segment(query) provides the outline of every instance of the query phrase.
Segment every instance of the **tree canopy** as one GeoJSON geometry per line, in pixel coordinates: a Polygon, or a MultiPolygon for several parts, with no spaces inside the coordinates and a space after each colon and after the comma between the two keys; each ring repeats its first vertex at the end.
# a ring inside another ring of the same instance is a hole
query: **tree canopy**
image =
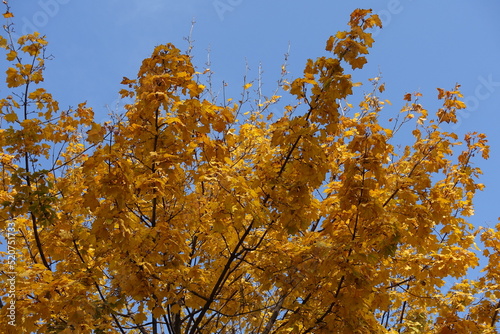
{"type": "MultiPolygon", "coordinates": [[[[245,81],[240,97],[221,100],[209,88],[211,70],[195,67],[189,54],[170,44],[155,46],[151,56],[143,61],[136,78],[123,78],[121,96],[128,104],[108,122],[95,122],[93,109],[84,103],[64,110],[43,86],[47,41],[36,32],[14,40],[10,22],[0,42],[7,58],[6,83],[12,93],[0,99],[0,227],[4,236],[5,249],[2,267],[0,323],[5,333],[467,333],[498,333],[500,231],[473,226],[467,219],[473,214],[473,196],[483,185],[477,181],[481,172],[473,160],[488,157],[489,148],[484,133],[468,133],[461,139],[454,133],[443,130],[445,124],[457,122],[456,111],[466,107],[458,87],[437,90],[440,109],[430,112],[419,101],[420,93],[405,94],[401,107],[386,120],[384,110],[392,104],[380,97],[386,87],[379,77],[370,79],[368,91],[355,103],[353,75],[366,64],[368,51],[374,42],[371,32],[382,24],[370,10],[358,9],[351,14],[347,30],[332,35],[325,44],[329,55],[307,60],[302,77],[287,79],[286,64],[276,91],[267,98],[245,81]],[[477,241],[481,239],[486,265],[478,278],[467,277],[468,269],[479,266],[477,241]],[[397,136],[403,132],[412,137],[408,143],[397,136]]],[[[13,16],[7,9],[5,20],[13,16]]]]}

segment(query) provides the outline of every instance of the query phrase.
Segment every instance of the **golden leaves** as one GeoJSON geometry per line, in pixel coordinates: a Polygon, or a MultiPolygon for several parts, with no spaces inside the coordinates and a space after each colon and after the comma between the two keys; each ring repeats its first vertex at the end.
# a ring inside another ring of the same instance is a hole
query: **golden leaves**
{"type": "Polygon", "coordinates": [[[17,55],[17,52],[15,50],[11,50],[7,53],[6,58],[8,61],[12,61],[16,59],[17,55]]]}
{"type": "Polygon", "coordinates": [[[365,20],[363,25],[363,29],[372,28],[376,26],[377,27],[382,28],[382,23],[380,17],[377,15],[372,15],[366,19],[365,20]]]}
{"type": "Polygon", "coordinates": [[[12,113],[5,114],[3,117],[7,122],[11,122],[12,123],[17,121],[18,119],[18,117],[16,113],[14,112],[10,112],[12,113]]]}
{"type": "MultiPolygon", "coordinates": [[[[455,311],[466,312],[485,329],[498,294],[498,228],[483,231],[482,237],[489,260],[484,278],[477,282],[459,281],[449,294],[440,289],[450,277],[461,277],[478,262],[473,252],[475,232],[465,218],[473,214],[472,198],[484,186],[476,181],[482,170],[471,165],[475,154],[487,158],[490,150],[484,134],[469,133],[460,144],[456,134],[444,132],[435,124],[453,121],[455,110],[465,108],[457,85],[452,91],[437,89],[444,106],[432,114],[417,102],[421,93],[404,94],[401,121],[398,116],[391,129],[378,119],[387,102],[376,96],[386,88],[373,78],[373,90],[356,103],[348,103],[356,84],[343,67],[362,68],[374,38],[366,31],[382,24],[368,9],[353,12],[348,30],[331,36],[325,45],[331,56],[307,60],[302,76],[290,82],[288,91],[296,102],[279,107],[286,95],[237,102],[208,100],[202,72],[197,74],[189,56],[170,44],[157,46],[143,62],[135,79],[122,78],[122,97],[132,100],[123,115],[113,115],[113,121],[102,124],[94,122],[94,111],[83,102],[74,110],[61,110],[51,95],[42,88],[31,88],[42,80],[43,61],[37,65],[13,64],[6,77],[11,89],[29,84],[31,90],[19,102],[11,96],[1,100],[1,116],[11,126],[0,130],[2,181],[4,188],[0,190],[2,226],[13,223],[19,231],[20,268],[27,268],[21,291],[23,307],[20,311],[25,328],[46,332],[74,326],[83,333],[119,331],[120,327],[143,332],[152,332],[152,317],[182,330],[218,332],[243,329],[249,332],[271,331],[388,333],[404,328],[422,332],[447,331],[451,322],[472,330],[472,323],[458,317],[455,311]],[[407,128],[408,123],[414,125],[412,141],[400,148],[395,144],[397,132],[407,128]],[[484,291],[486,299],[474,306],[474,295],[484,291]],[[36,112],[25,116],[20,110],[27,104],[36,112]]],[[[46,43],[36,34],[21,38],[19,49],[0,39],[13,63],[18,52],[37,58],[46,43]]],[[[252,83],[243,83],[244,94],[250,98],[252,83]]]]}
{"type": "Polygon", "coordinates": [[[87,131],[87,141],[94,144],[101,142],[102,142],[103,138],[106,133],[106,129],[99,124],[97,123],[92,123],[91,128],[91,129],[87,131]]]}
{"type": "Polygon", "coordinates": [[[9,67],[6,72],[7,76],[6,83],[7,81],[7,86],[10,88],[18,87],[26,83],[26,82],[25,78],[21,75],[17,69],[10,67],[9,67]]]}
{"type": "Polygon", "coordinates": [[[354,59],[350,62],[350,63],[353,69],[359,68],[359,69],[363,68],[363,66],[367,63],[367,59],[364,57],[359,57],[354,59]]]}

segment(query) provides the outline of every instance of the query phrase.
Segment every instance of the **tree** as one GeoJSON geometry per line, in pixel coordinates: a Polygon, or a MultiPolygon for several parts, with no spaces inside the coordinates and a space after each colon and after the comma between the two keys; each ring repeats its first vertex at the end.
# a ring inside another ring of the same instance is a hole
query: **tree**
{"type": "Polygon", "coordinates": [[[210,73],[198,73],[189,56],[170,44],[157,46],[150,57],[144,60],[136,79],[124,78],[121,96],[131,103],[109,123],[95,123],[92,109],[83,103],[73,109],[61,110],[51,94],[42,88],[46,40],[36,33],[12,40],[12,25],[7,25],[7,37],[0,40],[10,63],[5,80],[14,93],[1,100],[1,223],[7,250],[2,270],[2,328],[13,333],[497,333],[499,288],[498,283],[499,231],[475,229],[466,219],[473,214],[473,195],[484,186],[475,180],[482,171],[471,162],[474,155],[489,156],[485,135],[477,133],[467,134],[461,144],[456,134],[443,131],[443,124],[456,122],[456,110],[465,108],[458,86],[451,90],[437,89],[443,106],[433,115],[419,103],[419,93],[404,95],[404,107],[391,120],[383,121],[380,111],[390,103],[377,96],[385,89],[379,78],[370,79],[373,87],[356,107],[350,103],[355,85],[350,72],[363,67],[373,40],[370,30],[381,25],[379,18],[367,9],[352,12],[348,29],[329,38],[325,47],[330,55],[307,61],[302,78],[280,81],[280,90],[287,98],[275,94],[254,106],[251,101],[251,83],[245,83],[240,102],[218,101],[202,83],[210,73]],[[475,236],[480,234],[489,260],[484,276],[476,280],[467,279],[467,270],[479,264],[475,251],[475,236]],[[398,134],[412,126],[412,143],[397,147],[398,134]],[[442,287],[451,276],[455,283],[448,291],[442,287]],[[283,110],[274,118],[271,108],[283,110]],[[9,306],[14,305],[14,321],[9,306]]]}

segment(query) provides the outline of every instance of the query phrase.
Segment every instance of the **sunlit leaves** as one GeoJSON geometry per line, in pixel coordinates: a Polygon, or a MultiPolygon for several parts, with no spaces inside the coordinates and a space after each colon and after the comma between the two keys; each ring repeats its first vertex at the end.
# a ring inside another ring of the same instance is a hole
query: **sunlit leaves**
{"type": "MultiPolygon", "coordinates": [[[[356,71],[347,73],[343,68],[362,69],[373,40],[370,29],[382,26],[379,18],[368,10],[354,11],[348,29],[328,38],[326,49],[330,55],[307,61],[302,75],[294,80],[279,82],[283,91],[229,105],[230,99],[218,103],[211,95],[209,78],[195,69],[191,57],[171,44],[157,46],[143,62],[135,79],[123,78],[121,96],[128,101],[121,113],[102,125],[94,121],[94,111],[83,102],[73,109],[61,110],[56,100],[41,86],[46,41],[37,34],[23,36],[14,45],[4,38],[0,40],[9,61],[5,83],[15,92],[0,101],[2,124],[0,135],[1,152],[0,226],[16,225],[19,255],[16,269],[23,278],[17,289],[18,322],[24,332],[132,333],[162,331],[173,333],[420,333],[493,333],[498,315],[498,227],[476,232],[466,219],[473,214],[473,195],[484,187],[477,179],[482,171],[472,163],[477,156],[488,159],[489,149],[485,135],[471,132],[460,143],[458,135],[443,131],[440,123],[456,123],[456,111],[465,107],[458,85],[450,91],[437,89],[442,105],[434,114],[419,103],[420,92],[404,94],[402,111],[384,110],[397,116],[387,129],[381,112],[392,104],[376,95],[386,90],[379,77],[370,80],[373,88],[355,104],[346,100],[354,100],[356,71]],[[479,263],[475,251],[476,234],[480,234],[488,261],[483,278],[476,280],[461,279],[479,263]],[[412,139],[398,145],[400,131],[406,131],[412,139]],[[452,278],[456,284],[446,291],[446,285],[452,278]]],[[[252,82],[244,82],[243,93],[252,96],[252,82]]]]}
{"type": "Polygon", "coordinates": [[[6,72],[7,76],[7,80],[6,80],[8,88],[9,87],[18,87],[26,83],[25,79],[23,77],[16,68],[9,67],[6,72]]]}

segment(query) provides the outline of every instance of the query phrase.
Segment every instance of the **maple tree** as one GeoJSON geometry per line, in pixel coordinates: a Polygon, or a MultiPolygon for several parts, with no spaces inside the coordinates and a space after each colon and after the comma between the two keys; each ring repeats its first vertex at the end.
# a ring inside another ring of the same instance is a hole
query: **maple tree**
{"type": "MultiPolygon", "coordinates": [[[[5,259],[2,269],[0,324],[6,333],[492,333],[498,333],[500,234],[499,229],[477,229],[466,220],[473,214],[473,196],[484,186],[476,181],[481,171],[471,162],[475,154],[487,158],[489,149],[484,134],[468,133],[461,143],[456,134],[442,130],[444,123],[456,123],[456,111],[465,108],[458,86],[451,90],[437,89],[443,107],[431,114],[419,102],[419,93],[404,95],[404,106],[389,122],[381,121],[381,111],[390,103],[378,97],[385,89],[379,78],[371,79],[372,90],[353,106],[354,70],[362,68],[373,40],[370,30],[382,24],[368,9],[352,12],[348,29],[329,38],[325,47],[330,55],[307,61],[302,77],[280,81],[280,92],[289,98],[275,94],[253,106],[249,99],[218,101],[202,83],[211,70],[199,74],[188,55],[170,44],[157,46],[150,57],[144,60],[135,79],[124,78],[121,96],[130,103],[111,123],[95,123],[92,109],[84,103],[63,111],[51,94],[41,87],[46,59],[46,40],[36,32],[13,41],[10,24],[0,42],[7,59],[6,84],[14,93],[0,100],[1,190],[0,227],[15,247],[15,296],[9,295],[7,280],[12,276],[5,259]],[[480,279],[467,278],[467,270],[478,265],[475,237],[480,236],[488,262],[480,279]],[[411,127],[412,142],[399,148],[397,135],[411,127]],[[15,326],[9,325],[8,308],[15,297],[15,326]],[[281,108],[278,116],[269,112],[281,108]],[[443,288],[453,278],[453,286],[443,288]]],[[[250,96],[252,83],[244,83],[243,96],[250,96]]]]}

